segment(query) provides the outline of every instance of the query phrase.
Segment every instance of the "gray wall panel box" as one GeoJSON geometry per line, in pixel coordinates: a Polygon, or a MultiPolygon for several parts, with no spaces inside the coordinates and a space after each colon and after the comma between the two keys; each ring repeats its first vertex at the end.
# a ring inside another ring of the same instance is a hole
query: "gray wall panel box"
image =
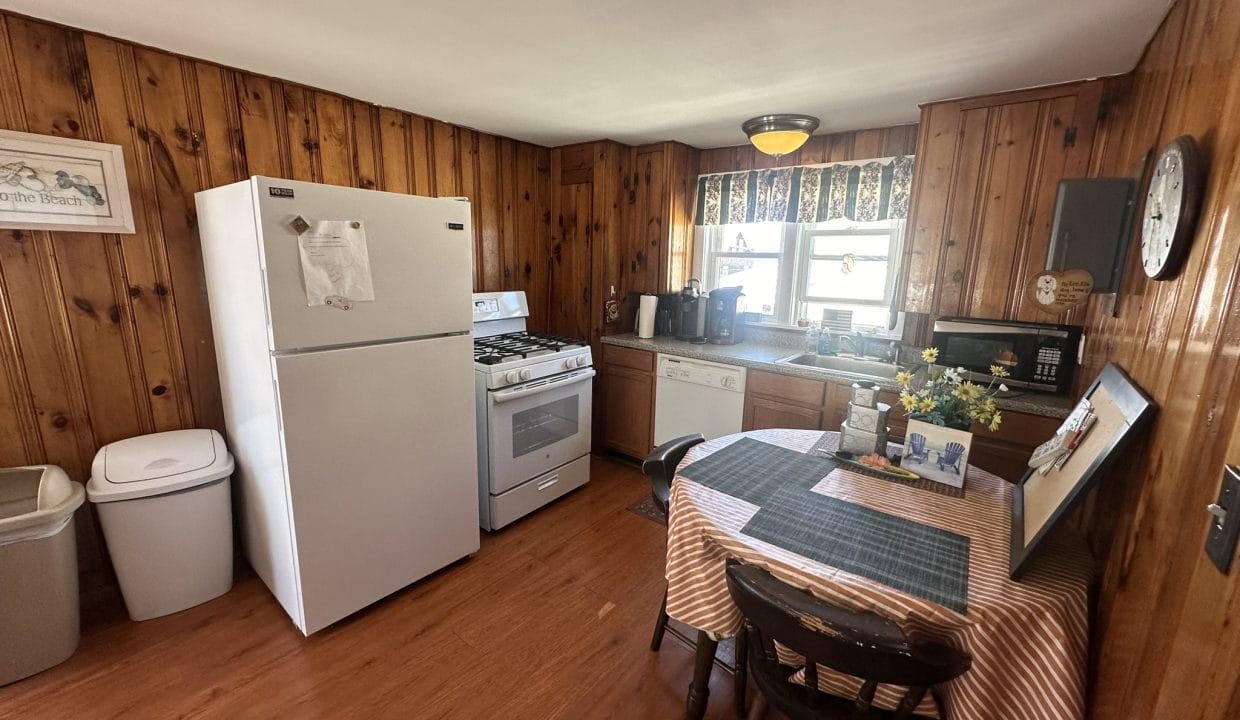
{"type": "Polygon", "coordinates": [[[1094,279],[1093,293],[1119,292],[1135,210],[1137,180],[1129,178],[1062,179],[1059,184],[1046,266],[1048,270],[1083,268],[1090,272],[1094,279]]]}

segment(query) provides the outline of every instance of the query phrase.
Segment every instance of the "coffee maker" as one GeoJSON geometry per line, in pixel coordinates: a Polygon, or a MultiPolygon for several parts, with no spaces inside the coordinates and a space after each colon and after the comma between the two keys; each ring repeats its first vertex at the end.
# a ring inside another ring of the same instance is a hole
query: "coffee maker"
{"type": "Polygon", "coordinates": [[[700,292],[700,281],[692,277],[680,293],[679,316],[679,327],[675,335],[675,339],[699,344],[707,342],[706,332],[707,318],[707,297],[700,292]]]}
{"type": "Polygon", "coordinates": [[[732,287],[718,288],[710,292],[707,303],[707,341],[712,344],[729,345],[743,341],[745,328],[742,299],[744,295],[740,286],[732,287]]]}
{"type": "Polygon", "coordinates": [[[674,336],[679,334],[680,311],[680,293],[664,293],[658,295],[654,332],[655,336],[674,336]]]}

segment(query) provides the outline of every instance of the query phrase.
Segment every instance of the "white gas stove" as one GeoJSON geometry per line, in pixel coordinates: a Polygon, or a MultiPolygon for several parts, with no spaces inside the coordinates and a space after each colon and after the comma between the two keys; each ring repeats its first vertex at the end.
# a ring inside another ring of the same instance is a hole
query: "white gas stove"
{"type": "Polygon", "coordinates": [[[517,292],[477,293],[473,295],[475,375],[475,388],[477,408],[480,521],[484,529],[497,530],[589,481],[593,367],[590,349],[586,341],[525,331],[528,309],[524,292],[517,292]]]}

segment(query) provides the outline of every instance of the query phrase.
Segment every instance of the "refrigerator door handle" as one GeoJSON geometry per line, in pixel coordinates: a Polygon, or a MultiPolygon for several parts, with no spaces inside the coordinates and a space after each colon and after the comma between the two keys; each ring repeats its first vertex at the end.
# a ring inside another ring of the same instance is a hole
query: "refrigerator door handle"
{"type": "Polygon", "coordinates": [[[499,404],[550,391],[595,377],[596,373],[594,369],[585,369],[563,380],[552,380],[521,388],[491,393],[491,397],[494,402],[499,404]]]}

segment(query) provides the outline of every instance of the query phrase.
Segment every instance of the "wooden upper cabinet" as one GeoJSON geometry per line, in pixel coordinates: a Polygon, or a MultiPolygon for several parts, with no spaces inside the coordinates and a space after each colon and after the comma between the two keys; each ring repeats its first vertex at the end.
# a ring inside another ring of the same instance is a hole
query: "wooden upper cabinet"
{"type": "Polygon", "coordinates": [[[629,172],[623,183],[627,195],[628,233],[616,259],[619,267],[620,289],[623,294],[634,293],[661,293],[680,289],[688,278],[690,270],[694,219],[694,197],[698,168],[698,151],[680,143],[664,142],[633,148],[629,172]]]}
{"type": "Polygon", "coordinates": [[[905,310],[937,316],[959,315],[1039,321],[1061,321],[1035,309],[1024,299],[1024,284],[1031,275],[1045,266],[1058,183],[1063,178],[1086,177],[1102,100],[1103,82],[1091,81],[925,105],[922,109],[910,218],[903,263],[905,310]]]}
{"type": "Polygon", "coordinates": [[[549,331],[563,335],[589,338],[597,354],[601,335],[632,331],[635,308],[629,301],[631,293],[658,293],[682,287],[688,276],[692,250],[694,197],[698,167],[698,151],[673,141],[631,148],[609,140],[555,148],[551,154],[552,234],[548,285],[549,331]],[[609,322],[604,311],[613,287],[621,306],[618,320],[609,322]]]}
{"type": "Polygon", "coordinates": [[[601,353],[599,339],[604,333],[604,306],[607,288],[619,285],[619,268],[615,259],[624,241],[626,200],[621,187],[630,159],[630,149],[610,140],[553,148],[551,155],[551,193],[552,207],[551,240],[548,281],[548,330],[556,334],[589,340],[596,357],[601,353]]]}

